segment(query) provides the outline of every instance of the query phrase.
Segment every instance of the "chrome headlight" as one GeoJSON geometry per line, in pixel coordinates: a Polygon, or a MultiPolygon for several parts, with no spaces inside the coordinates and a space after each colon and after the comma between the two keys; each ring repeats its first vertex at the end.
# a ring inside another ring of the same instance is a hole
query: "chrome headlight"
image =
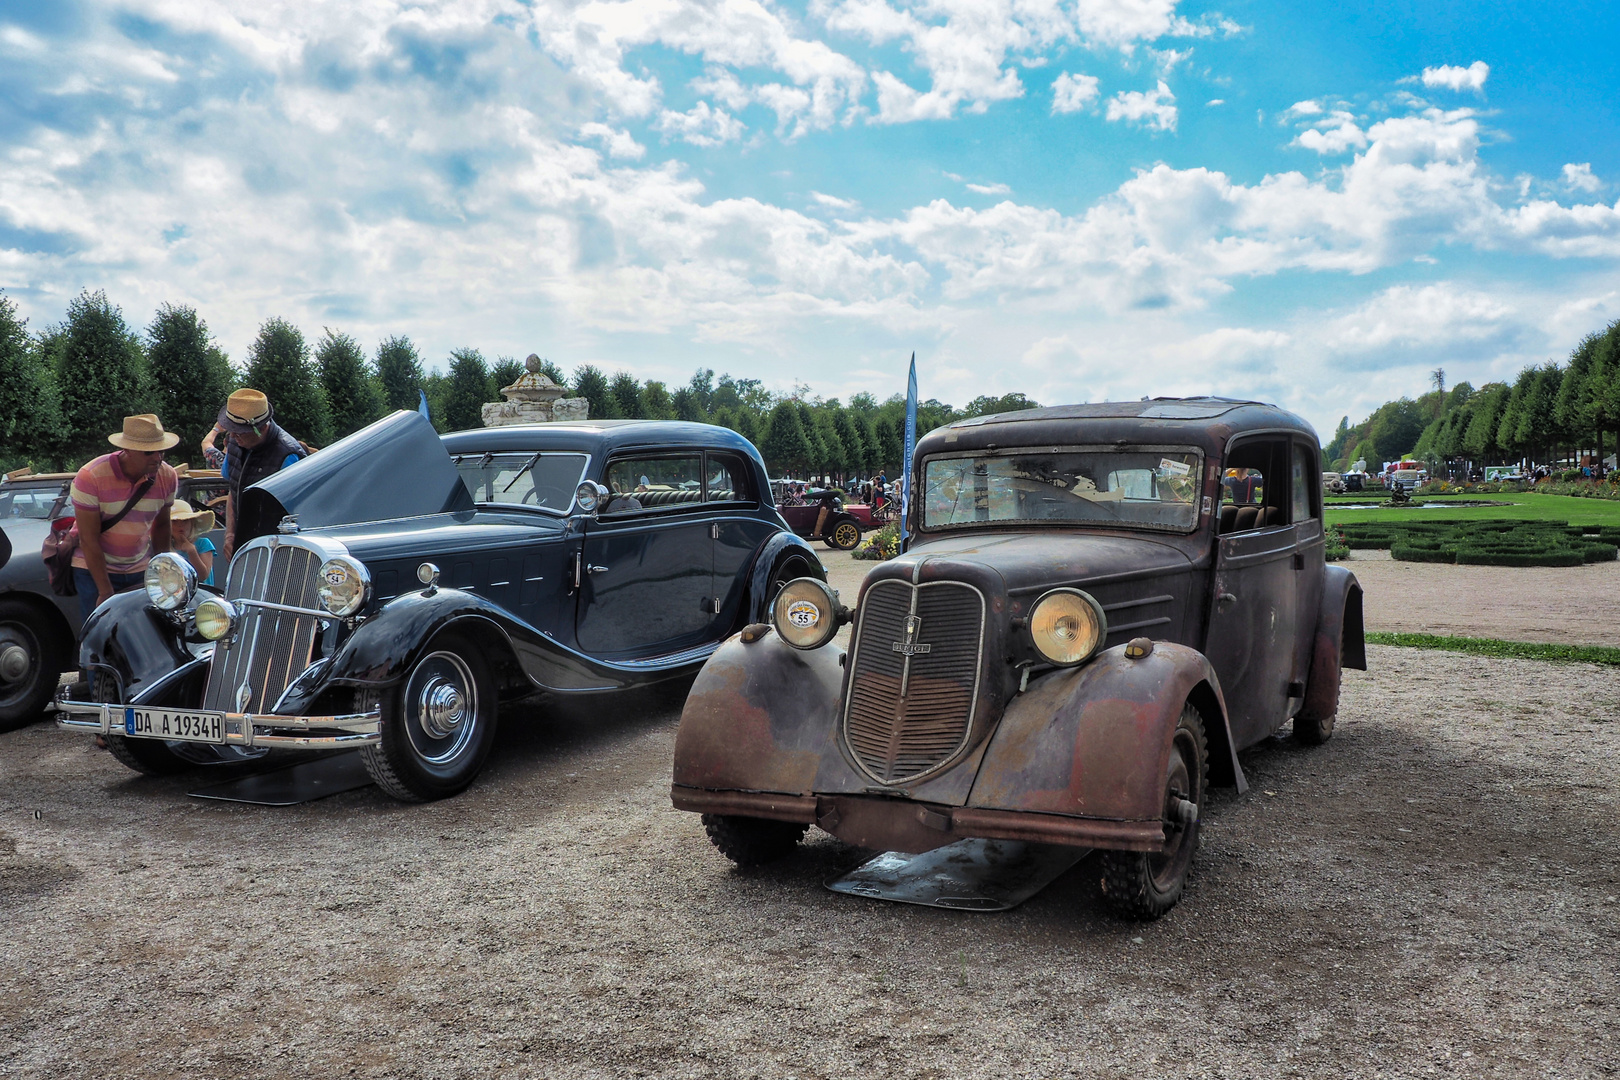
{"type": "Polygon", "coordinates": [[[1089,594],[1077,589],[1061,588],[1046,593],[1034,604],[1029,619],[1029,630],[1036,649],[1047,662],[1057,666],[1073,666],[1084,662],[1097,652],[1107,635],[1106,618],[1100,604],[1089,594]]]}
{"type": "Polygon", "coordinates": [[[199,603],[195,609],[194,616],[199,635],[207,640],[216,641],[228,636],[235,625],[237,613],[233,605],[221,597],[210,596],[199,603]]]}
{"type": "Polygon", "coordinates": [[[352,558],[340,555],[326,561],[317,572],[318,582],[317,595],[322,605],[333,615],[341,618],[350,616],[360,611],[369,598],[371,584],[369,573],[363,564],[352,558]]]}
{"type": "Polygon", "coordinates": [[[170,552],[155,554],[149,562],[144,575],[144,586],[152,604],[160,610],[171,612],[188,604],[196,591],[197,579],[195,570],[183,557],[170,552]]]}
{"type": "Polygon", "coordinates": [[[779,637],[794,649],[808,650],[820,648],[833,638],[842,622],[840,608],[833,592],[824,582],[813,578],[800,578],[786,583],[772,605],[772,620],[779,637]]]}

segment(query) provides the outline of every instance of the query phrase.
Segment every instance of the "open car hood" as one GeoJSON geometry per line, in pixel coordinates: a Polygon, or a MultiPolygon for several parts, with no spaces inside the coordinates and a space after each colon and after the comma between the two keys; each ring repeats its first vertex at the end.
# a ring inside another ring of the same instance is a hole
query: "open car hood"
{"type": "Polygon", "coordinates": [[[274,532],[284,515],[296,515],[300,529],[367,522],[473,509],[473,501],[433,426],[418,411],[395,412],[243,491],[238,514],[237,543],[274,532]]]}

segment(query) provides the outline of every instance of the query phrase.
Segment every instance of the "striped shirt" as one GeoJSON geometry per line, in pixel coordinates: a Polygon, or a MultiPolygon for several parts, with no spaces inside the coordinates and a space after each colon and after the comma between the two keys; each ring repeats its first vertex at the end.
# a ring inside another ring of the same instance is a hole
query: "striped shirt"
{"type": "MultiPolygon", "coordinates": [[[[101,544],[109,574],[130,574],[143,572],[152,554],[151,529],[158,512],[174,503],[178,485],[178,474],[169,464],[163,462],[151,487],[136,506],[110,530],[101,533],[101,544]]],[[[114,452],[86,463],[76,474],[71,486],[71,500],[75,510],[97,511],[104,520],[118,513],[144,479],[128,480],[118,462],[118,453],[114,452]]],[[[88,569],[81,545],[74,553],[73,566],[88,569]]]]}

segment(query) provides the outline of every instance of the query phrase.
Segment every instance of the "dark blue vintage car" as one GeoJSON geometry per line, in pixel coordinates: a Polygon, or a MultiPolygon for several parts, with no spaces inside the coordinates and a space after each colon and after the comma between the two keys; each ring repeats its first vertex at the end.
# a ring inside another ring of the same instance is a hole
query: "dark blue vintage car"
{"type": "Polygon", "coordinates": [[[680,422],[600,421],[470,430],[439,437],[418,413],[398,412],[244,492],[238,526],[243,537],[222,592],[198,587],[182,559],[155,556],[144,590],[112,597],[87,623],[80,656],[86,677],[59,698],[59,725],[103,734],[116,758],[140,772],[159,774],[282,748],[361,748],[374,781],[396,798],[419,801],[453,795],[473,781],[492,746],[499,706],[534,694],[605,693],[692,674],[734,630],[764,619],[775,593],[787,580],[826,573],[811,548],[790,531],[772,504],[762,460],[750,442],[723,428],[680,422]]]}

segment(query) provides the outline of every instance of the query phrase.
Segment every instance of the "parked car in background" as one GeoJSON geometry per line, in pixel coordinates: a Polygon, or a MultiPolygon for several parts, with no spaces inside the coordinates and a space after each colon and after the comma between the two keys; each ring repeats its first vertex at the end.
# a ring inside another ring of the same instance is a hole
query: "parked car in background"
{"type": "Polygon", "coordinates": [[[739,864],[788,854],[812,824],[859,847],[921,853],[964,838],[1001,838],[1101,849],[1106,898],[1126,915],[1156,918],[1180,899],[1213,784],[1246,788],[1237,754],[1291,722],[1299,742],[1320,744],[1333,734],[1342,666],[1365,667],[1360,586],[1345,567],[1325,563],[1318,438],[1305,421],[1274,406],[1212,397],[1066,406],[970,419],[930,432],[916,447],[908,550],[869,573],[852,612],[819,580],[790,581],[775,600],[768,625],[751,627],[716,650],[689,692],[675,745],[673,806],[701,814],[711,842],[739,864]],[[855,623],[848,653],[831,643],[846,621],[855,623]]]}
{"type": "Polygon", "coordinates": [[[116,758],[137,771],[158,774],[272,748],[360,748],[375,783],[397,799],[422,800],[454,795],[473,781],[489,753],[502,706],[538,692],[566,695],[607,693],[690,675],[738,628],[763,619],[775,594],[788,580],[826,575],[812,549],[790,531],[771,503],[763,462],[750,442],[722,427],[678,422],[600,421],[477,429],[438,436],[420,413],[397,412],[244,491],[237,514],[240,543],[223,590],[200,588],[173,556],[156,556],[143,592],[114,596],[86,623],[80,665],[92,676],[58,700],[61,727],[103,734],[116,758]]]}
{"type": "Polygon", "coordinates": [[[1324,471],[1321,475],[1321,486],[1324,494],[1340,494],[1346,490],[1344,480],[1338,472],[1324,471]]]}
{"type": "Polygon", "coordinates": [[[812,489],[807,491],[797,505],[779,505],[777,509],[796,535],[809,540],[822,540],[831,548],[839,550],[853,550],[859,543],[863,529],[862,521],[847,509],[839,492],[829,489],[812,489]]]}
{"type": "MultiPolygon", "coordinates": [[[[0,479],[0,524],[14,555],[0,570],[0,732],[21,726],[42,717],[63,672],[73,669],[80,607],[77,596],[59,596],[51,591],[47,570],[39,553],[54,522],[73,518],[69,489],[74,473],[37,474],[21,468],[0,479]]],[[[185,470],[180,478],[179,497],[201,506],[224,497],[226,486],[216,470],[185,470]]],[[[222,546],[222,528],[209,535],[217,547],[222,546]]]]}

